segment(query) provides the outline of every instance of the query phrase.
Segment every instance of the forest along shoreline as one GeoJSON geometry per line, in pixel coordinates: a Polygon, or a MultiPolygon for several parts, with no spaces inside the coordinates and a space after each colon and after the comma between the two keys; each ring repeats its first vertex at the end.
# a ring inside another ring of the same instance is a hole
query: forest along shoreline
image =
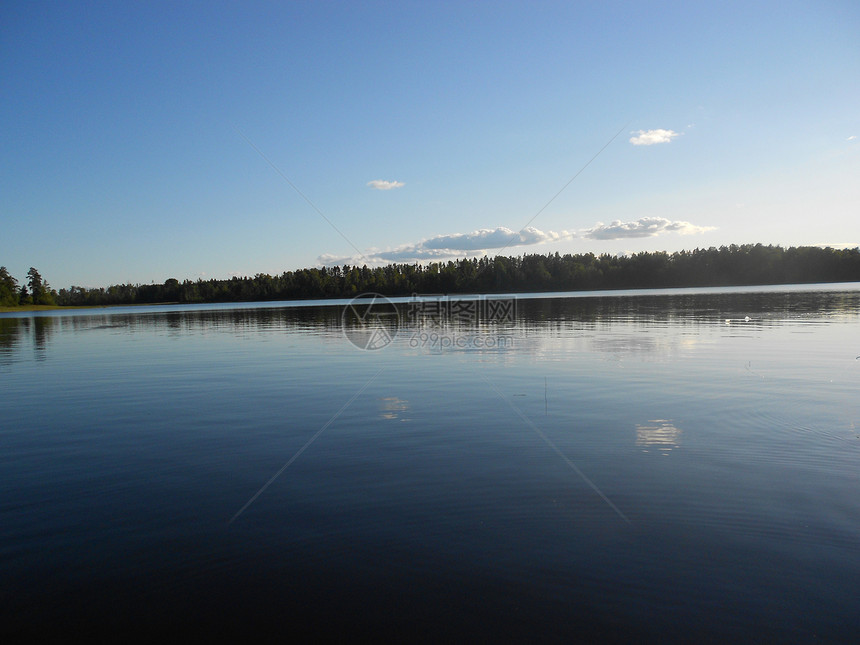
{"type": "Polygon", "coordinates": [[[498,293],[524,293],[659,288],[708,287],[854,282],[860,281],[860,248],[836,249],[829,247],[784,247],[747,244],[674,252],[645,252],[629,255],[592,254],[535,254],[510,257],[499,256],[416,264],[392,264],[373,268],[346,265],[286,271],[279,275],[258,274],[253,277],[183,281],[171,277],[162,284],[128,284],[97,288],[73,286],[55,291],[32,266],[23,284],[0,266],[0,312],[37,311],[75,307],[100,307],[116,305],[214,303],[349,298],[369,291],[391,297],[418,294],[498,293]]]}

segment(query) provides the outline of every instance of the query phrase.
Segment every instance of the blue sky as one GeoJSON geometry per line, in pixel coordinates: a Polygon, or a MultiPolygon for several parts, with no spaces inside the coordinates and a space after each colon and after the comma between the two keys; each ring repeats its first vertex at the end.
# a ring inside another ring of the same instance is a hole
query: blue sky
{"type": "Polygon", "coordinates": [[[32,265],[56,288],[276,273],[333,262],[373,264],[505,253],[670,251],[735,243],[859,245],[860,232],[860,6],[856,2],[666,3],[423,3],[7,2],[0,7],[0,263],[21,280],[32,265]],[[590,165],[558,193],[602,149],[590,165]]]}

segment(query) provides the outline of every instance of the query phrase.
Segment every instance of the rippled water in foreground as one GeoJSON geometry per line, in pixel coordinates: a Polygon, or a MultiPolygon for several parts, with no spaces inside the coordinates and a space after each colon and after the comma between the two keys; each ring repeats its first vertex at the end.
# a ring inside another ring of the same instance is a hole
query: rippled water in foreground
{"type": "Polygon", "coordinates": [[[342,331],[343,303],[326,306],[247,305],[85,310],[42,316],[0,316],[0,633],[21,636],[171,632],[192,627],[203,634],[370,635],[381,639],[678,640],[853,640],[860,628],[860,284],[819,287],[655,292],[581,297],[518,297],[504,309],[429,301],[401,302],[373,351],[360,351],[342,331]]]}

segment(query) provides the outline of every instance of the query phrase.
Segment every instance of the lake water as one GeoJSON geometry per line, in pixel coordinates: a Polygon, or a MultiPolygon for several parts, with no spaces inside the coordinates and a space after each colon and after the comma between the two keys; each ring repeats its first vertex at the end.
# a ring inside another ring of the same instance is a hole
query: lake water
{"type": "Polygon", "coordinates": [[[860,285],[691,290],[383,301],[173,306],[68,311],[41,315],[0,315],[0,631],[32,639],[69,635],[162,634],[195,629],[201,635],[370,636],[385,640],[670,641],[853,641],[860,628],[860,285]]]}

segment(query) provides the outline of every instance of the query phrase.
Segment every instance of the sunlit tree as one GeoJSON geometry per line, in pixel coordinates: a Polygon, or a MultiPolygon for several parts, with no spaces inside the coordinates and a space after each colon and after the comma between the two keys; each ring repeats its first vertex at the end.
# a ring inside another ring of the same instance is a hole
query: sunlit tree
{"type": "Polygon", "coordinates": [[[30,294],[33,304],[42,305],[55,305],[55,294],[50,288],[47,282],[43,280],[37,269],[31,267],[28,272],[28,284],[30,288],[30,294]]]}

